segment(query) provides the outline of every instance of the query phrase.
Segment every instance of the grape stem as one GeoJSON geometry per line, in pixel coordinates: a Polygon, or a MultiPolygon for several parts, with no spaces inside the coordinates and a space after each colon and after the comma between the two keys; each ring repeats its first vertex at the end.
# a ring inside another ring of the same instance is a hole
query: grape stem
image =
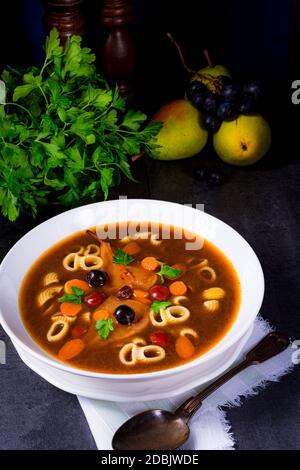
{"type": "MultiPolygon", "coordinates": [[[[213,77],[208,73],[206,74],[200,73],[188,67],[185,61],[182,51],[181,47],[178,43],[170,33],[166,33],[166,34],[169,39],[175,46],[177,50],[183,67],[189,74],[194,76],[194,80],[196,76],[201,82],[201,79],[207,82],[209,82],[217,89],[219,89],[219,82],[218,78],[213,77]]],[[[209,67],[213,67],[213,64],[210,57],[209,53],[207,49],[205,49],[204,52],[205,57],[207,61],[209,67]]]]}
{"type": "Polygon", "coordinates": [[[168,32],[166,34],[170,41],[174,44],[176,48],[182,65],[186,72],[192,75],[197,75],[199,79],[200,78],[207,80],[208,79],[207,76],[200,73],[188,67],[185,61],[182,51],[181,47],[172,35],[168,32]]]}
{"type": "Polygon", "coordinates": [[[203,52],[204,55],[208,65],[211,68],[213,68],[213,63],[210,56],[209,52],[206,48],[203,52]]]}

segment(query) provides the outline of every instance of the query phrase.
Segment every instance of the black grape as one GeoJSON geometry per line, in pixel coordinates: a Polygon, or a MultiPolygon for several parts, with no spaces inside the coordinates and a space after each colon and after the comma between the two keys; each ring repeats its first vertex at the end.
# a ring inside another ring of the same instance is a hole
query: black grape
{"type": "Polygon", "coordinates": [[[217,117],[222,120],[226,121],[230,121],[236,119],[238,116],[238,110],[236,104],[230,101],[225,101],[219,105],[217,112],[217,117]]]}
{"type": "Polygon", "coordinates": [[[261,82],[255,81],[248,81],[250,82],[246,82],[243,87],[243,93],[253,96],[257,101],[261,98],[262,92],[262,87],[260,83],[261,82]]]}
{"type": "Polygon", "coordinates": [[[194,107],[198,109],[198,110],[202,110],[203,108],[203,96],[199,93],[197,94],[196,94],[192,97],[191,101],[194,107]]]}
{"type": "Polygon", "coordinates": [[[213,185],[218,186],[222,184],[223,182],[223,177],[221,173],[216,171],[212,171],[209,177],[208,182],[213,185]]]}
{"type": "Polygon", "coordinates": [[[224,85],[220,93],[221,98],[227,101],[235,101],[240,95],[240,91],[241,91],[239,86],[233,82],[224,85]]]}
{"type": "Polygon", "coordinates": [[[204,94],[202,105],[202,106],[204,110],[210,113],[215,113],[219,104],[219,101],[216,95],[210,92],[207,92],[205,96],[204,94]]]}
{"type": "Polygon", "coordinates": [[[220,128],[222,121],[218,118],[209,114],[204,114],[203,117],[203,125],[207,130],[211,132],[215,132],[220,128]]]}
{"type": "Polygon", "coordinates": [[[244,95],[240,101],[238,107],[239,113],[244,114],[246,114],[254,112],[256,110],[256,106],[257,106],[256,100],[253,96],[249,95],[244,95]]]}
{"type": "Polygon", "coordinates": [[[199,166],[195,168],[194,167],[193,175],[194,173],[194,178],[198,181],[203,181],[207,180],[208,176],[208,170],[203,166],[199,166]]]}
{"type": "Polygon", "coordinates": [[[187,98],[191,101],[192,101],[193,97],[197,95],[198,94],[203,94],[206,92],[206,88],[205,85],[197,80],[193,80],[189,85],[188,89],[187,90],[187,98]]]}

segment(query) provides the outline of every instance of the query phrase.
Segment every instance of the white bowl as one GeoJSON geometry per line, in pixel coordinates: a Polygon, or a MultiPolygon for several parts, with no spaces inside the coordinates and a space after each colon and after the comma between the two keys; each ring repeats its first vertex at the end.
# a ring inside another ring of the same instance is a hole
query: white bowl
{"type": "Polygon", "coordinates": [[[245,339],[259,311],[263,299],[264,287],[264,276],[259,261],[249,244],[233,229],[216,218],[194,208],[164,201],[122,199],[115,201],[108,201],[85,206],[65,212],[36,227],[15,244],[4,259],[0,267],[0,282],[2,295],[0,297],[0,321],[4,329],[11,338],[21,357],[31,368],[55,385],[70,392],[95,398],[110,399],[117,401],[142,400],[180,393],[213,378],[233,362],[245,339]],[[56,242],[80,230],[100,224],[129,221],[141,222],[149,221],[173,225],[199,234],[213,243],[230,259],[236,270],[241,284],[241,303],[237,317],[231,328],[220,342],[205,354],[186,364],[175,368],[149,373],[120,375],[91,372],[78,369],[60,362],[39,347],[28,334],[20,318],[18,302],[19,290],[24,276],[37,257],[56,242]]]}

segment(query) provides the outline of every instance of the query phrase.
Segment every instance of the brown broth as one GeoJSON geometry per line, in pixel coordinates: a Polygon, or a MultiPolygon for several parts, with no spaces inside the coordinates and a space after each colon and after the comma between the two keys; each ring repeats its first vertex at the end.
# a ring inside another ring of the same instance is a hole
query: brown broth
{"type": "MultiPolygon", "coordinates": [[[[236,317],[240,303],[240,286],[237,274],[231,263],[220,250],[211,243],[205,239],[202,249],[194,251],[185,251],[185,239],[174,239],[171,227],[171,239],[162,241],[160,245],[153,246],[149,239],[136,241],[142,249],[135,257],[135,261],[128,266],[129,270],[131,266],[139,266],[142,259],[147,256],[152,256],[171,266],[179,263],[183,263],[189,266],[188,259],[193,258],[192,265],[206,258],[217,275],[217,279],[212,283],[195,274],[196,270],[187,271],[180,279],[189,287],[187,295],[188,301],[182,304],[190,310],[191,315],[185,323],[157,328],[151,324],[136,336],[141,337],[150,345],[150,334],[154,331],[164,331],[168,333],[169,342],[165,349],[166,355],[164,359],[154,364],[139,364],[132,366],[126,366],[119,361],[119,351],[124,344],[131,342],[131,338],[115,343],[105,343],[101,338],[95,335],[96,340],[90,342],[89,338],[93,337],[95,330],[95,323],[93,319],[86,335],[81,338],[85,343],[85,348],[77,357],[65,362],[75,367],[86,370],[99,372],[120,374],[129,373],[143,373],[167,369],[181,365],[200,356],[209,350],[222,339],[231,327],[236,317]],[[195,355],[187,360],[179,358],[175,349],[175,342],[180,330],[185,327],[193,328],[200,337],[196,340],[192,339],[196,350],[195,355]],[[201,292],[205,289],[216,286],[220,287],[226,291],[226,297],[220,301],[220,309],[213,313],[206,312],[202,305],[201,292]]],[[[25,277],[21,287],[19,300],[22,319],[27,330],[35,341],[43,349],[56,358],[59,351],[66,341],[73,339],[70,332],[60,341],[53,343],[47,342],[47,333],[51,325],[51,314],[45,313],[45,309],[53,304],[52,314],[59,311],[60,304],[57,299],[63,296],[63,292],[47,303],[46,307],[38,308],[36,300],[38,295],[42,288],[42,279],[48,272],[57,272],[61,285],[73,278],[85,280],[87,272],[82,270],[70,272],[63,267],[62,260],[68,254],[74,251],[80,246],[96,242],[86,231],[81,231],[61,241],[46,251],[32,266],[25,277]]],[[[111,280],[104,286],[93,290],[102,291],[114,297],[118,289],[111,288],[111,280]]],[[[119,239],[109,241],[113,250],[125,247],[119,239]]],[[[165,286],[169,286],[172,281],[166,279],[165,286]]],[[[118,329],[118,323],[114,319],[114,328],[118,329]]],[[[79,320],[76,321],[71,327],[78,324],[79,320]]],[[[127,301],[119,301],[121,305],[127,301]]],[[[149,314],[149,306],[145,315],[149,314]]],[[[88,309],[92,312],[96,309],[88,309]]]]}

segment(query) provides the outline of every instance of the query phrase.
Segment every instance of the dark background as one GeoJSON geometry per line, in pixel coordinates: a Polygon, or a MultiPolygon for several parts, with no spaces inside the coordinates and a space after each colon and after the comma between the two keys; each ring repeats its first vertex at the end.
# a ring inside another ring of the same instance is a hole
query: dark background
{"type": "MultiPolygon", "coordinates": [[[[207,46],[215,63],[225,64],[236,78],[261,78],[265,87],[265,114],[272,127],[273,141],[271,151],[260,163],[248,168],[233,168],[220,162],[208,145],[200,155],[188,160],[169,163],[142,159],[135,164],[133,171],[140,184],[124,183],[109,194],[111,199],[126,194],[130,197],[142,197],[167,200],[182,203],[204,203],[207,212],[220,218],[239,231],[253,247],[261,261],[266,279],[266,293],[261,312],[271,323],[295,339],[300,339],[300,297],[299,282],[300,216],[299,107],[291,105],[291,80],[300,79],[300,20],[300,0],[205,0],[176,2],[169,0],[136,0],[135,5],[135,18],[134,31],[138,46],[138,60],[136,74],[138,105],[150,114],[164,102],[183,96],[187,78],[180,65],[175,51],[165,36],[166,31],[171,31],[182,45],[188,62],[195,70],[205,66],[202,51],[207,46]],[[200,162],[216,166],[225,176],[224,184],[218,189],[197,183],[193,177],[193,170],[200,162]]],[[[94,443],[75,397],[54,388],[24,366],[4,332],[0,328],[0,339],[5,340],[8,348],[7,364],[0,367],[0,449],[94,449],[94,443]]],[[[270,386],[255,398],[243,400],[243,406],[228,411],[228,417],[237,441],[237,449],[300,449],[300,371],[299,366],[295,372],[283,378],[281,382],[270,386]]],[[[43,56],[43,6],[41,0],[1,1],[0,64],[40,64],[43,56]]],[[[14,243],[35,225],[62,210],[52,208],[41,214],[35,223],[24,217],[15,225],[0,218],[0,261],[14,243]]],[[[87,35],[87,43],[97,50],[99,45],[99,1],[87,0],[85,4],[86,30],[90,33],[92,24],[98,27],[98,33],[87,35]]]]}
{"type": "MultiPolygon", "coordinates": [[[[138,56],[136,78],[138,92],[141,103],[147,108],[154,109],[164,101],[181,96],[187,78],[180,65],[176,51],[165,36],[166,31],[173,33],[183,47],[187,62],[196,70],[206,65],[202,52],[204,48],[208,48],[214,62],[226,65],[236,78],[261,78],[273,88],[291,77],[293,68],[297,62],[297,51],[295,21],[298,0],[212,0],[208,1],[196,0],[185,0],[181,2],[170,0],[135,0],[135,18],[133,28],[138,47],[138,56]]],[[[7,64],[40,64],[43,59],[43,0],[12,0],[8,2],[1,2],[0,55],[0,66],[7,64]]],[[[99,46],[100,22],[99,10],[102,3],[97,0],[86,0],[85,7],[86,43],[96,50],[99,46]]]]}

